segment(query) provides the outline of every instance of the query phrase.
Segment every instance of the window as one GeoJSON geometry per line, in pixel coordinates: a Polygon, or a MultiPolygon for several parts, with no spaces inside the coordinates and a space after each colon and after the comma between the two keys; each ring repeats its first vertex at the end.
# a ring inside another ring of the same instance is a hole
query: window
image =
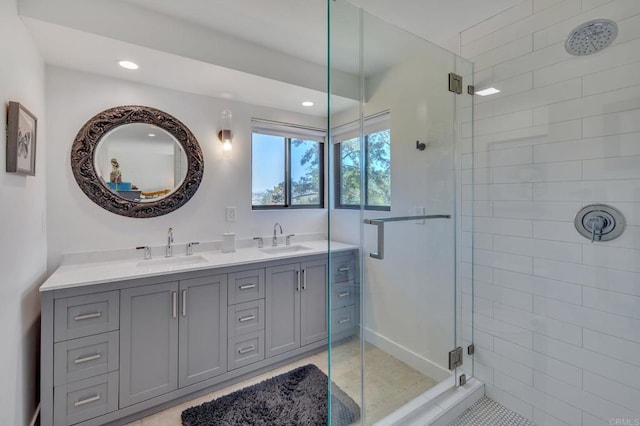
{"type": "Polygon", "coordinates": [[[252,209],[297,208],[322,208],[324,204],[324,131],[279,123],[254,120],[252,124],[252,209]]]}
{"type": "Polygon", "coordinates": [[[364,208],[370,210],[390,210],[391,200],[390,171],[390,148],[391,138],[389,122],[389,113],[384,113],[366,119],[364,125],[364,153],[361,153],[359,133],[357,123],[351,123],[334,130],[334,145],[336,177],[336,208],[360,208],[361,202],[361,194],[365,195],[364,208]],[[364,191],[361,190],[361,174],[364,170],[364,191]],[[364,161],[364,167],[361,167],[360,161],[364,161]]]}

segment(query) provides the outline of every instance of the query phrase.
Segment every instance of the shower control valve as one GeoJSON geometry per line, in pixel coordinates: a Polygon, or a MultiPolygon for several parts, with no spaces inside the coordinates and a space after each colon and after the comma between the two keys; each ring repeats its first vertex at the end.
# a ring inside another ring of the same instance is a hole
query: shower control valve
{"type": "Polygon", "coordinates": [[[614,239],[621,235],[625,227],[625,219],[621,212],[611,206],[603,204],[592,204],[584,207],[579,211],[575,218],[574,223],[577,231],[586,238],[590,239],[592,243],[596,241],[606,241],[614,239]]]}

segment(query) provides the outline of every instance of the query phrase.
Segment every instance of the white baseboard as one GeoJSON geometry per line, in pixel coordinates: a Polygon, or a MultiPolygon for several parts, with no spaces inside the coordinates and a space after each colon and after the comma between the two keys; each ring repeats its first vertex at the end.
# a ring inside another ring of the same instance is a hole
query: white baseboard
{"type": "Polygon", "coordinates": [[[439,366],[433,362],[417,353],[385,337],[364,326],[365,336],[365,341],[377,347],[403,362],[426,376],[431,378],[439,382],[451,378],[451,385],[454,385],[452,372],[439,366]]]}

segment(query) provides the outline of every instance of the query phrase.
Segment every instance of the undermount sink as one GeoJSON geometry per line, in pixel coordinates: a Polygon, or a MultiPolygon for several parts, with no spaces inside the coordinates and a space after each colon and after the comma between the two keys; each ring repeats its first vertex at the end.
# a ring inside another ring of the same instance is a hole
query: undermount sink
{"type": "Polygon", "coordinates": [[[199,255],[194,255],[190,256],[182,256],[178,257],[164,258],[144,260],[137,263],[136,267],[140,268],[149,269],[172,268],[170,267],[184,266],[195,265],[208,262],[207,259],[199,255]]]}
{"type": "Polygon", "coordinates": [[[306,250],[310,250],[310,248],[305,246],[299,245],[290,245],[288,246],[284,246],[268,247],[260,249],[263,252],[267,254],[277,254],[302,251],[306,250]]]}

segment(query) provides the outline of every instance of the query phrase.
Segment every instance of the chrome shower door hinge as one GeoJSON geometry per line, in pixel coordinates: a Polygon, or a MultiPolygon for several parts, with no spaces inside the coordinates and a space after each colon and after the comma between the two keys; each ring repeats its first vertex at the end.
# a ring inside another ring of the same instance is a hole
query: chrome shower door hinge
{"type": "Polygon", "coordinates": [[[473,355],[475,352],[475,348],[474,344],[472,344],[467,347],[467,351],[468,355],[473,355]]]}
{"type": "Polygon", "coordinates": [[[463,351],[462,347],[457,347],[457,348],[449,352],[449,369],[452,370],[463,365],[463,351]]]}
{"type": "Polygon", "coordinates": [[[459,376],[459,386],[464,386],[467,382],[466,376],[467,375],[463,374],[459,376]]]}
{"type": "Polygon", "coordinates": [[[449,91],[453,92],[457,94],[462,94],[463,86],[463,77],[454,73],[449,73],[449,91]]]}

